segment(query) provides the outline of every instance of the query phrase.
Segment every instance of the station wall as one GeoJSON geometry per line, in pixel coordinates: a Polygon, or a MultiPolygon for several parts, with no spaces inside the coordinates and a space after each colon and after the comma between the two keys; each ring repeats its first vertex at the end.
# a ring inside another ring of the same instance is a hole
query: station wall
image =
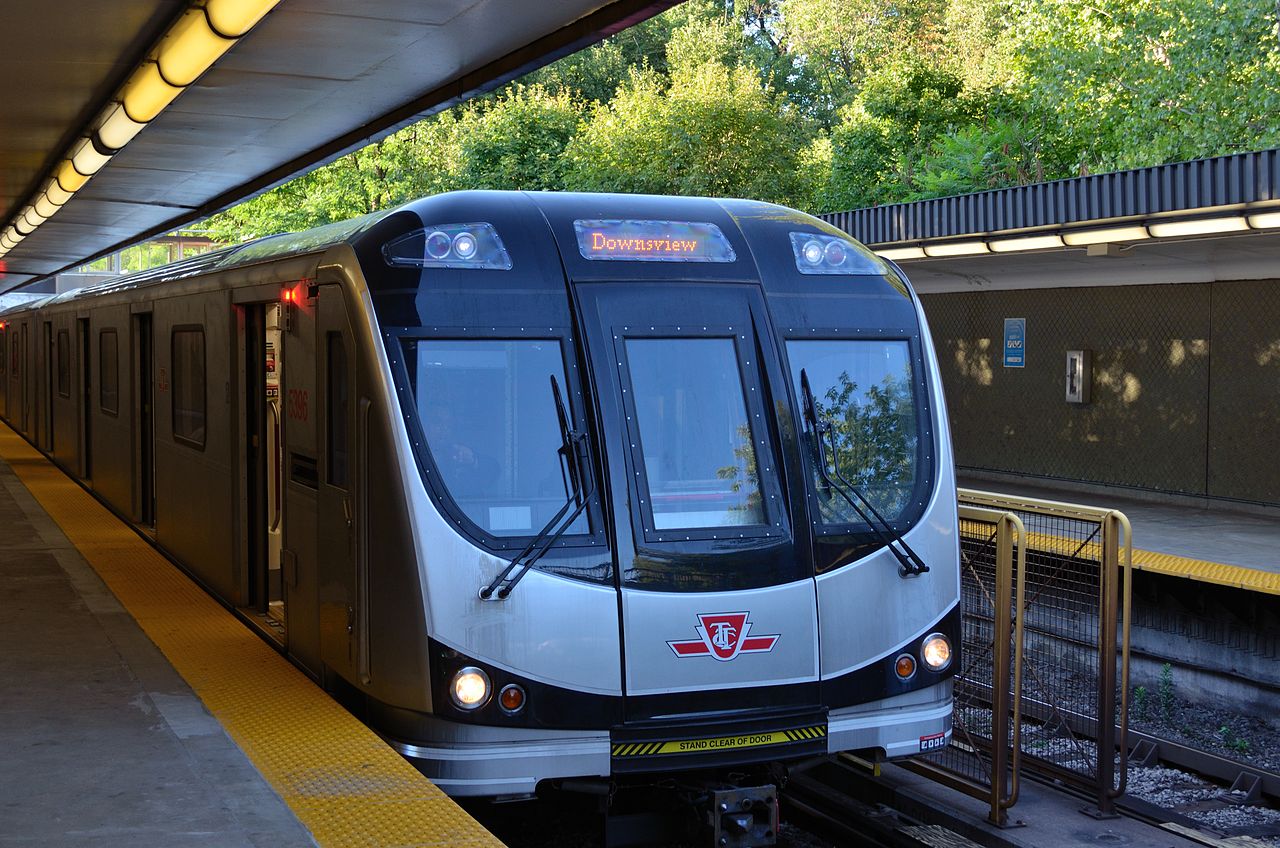
{"type": "Polygon", "coordinates": [[[924,294],[922,298],[942,367],[958,463],[961,467],[1141,488],[1155,491],[1280,505],[1280,294],[1280,280],[1247,280],[1193,284],[1109,286],[924,294]],[[1072,404],[1065,401],[1066,351],[1082,349],[1092,351],[1092,390],[1089,404],[1072,404]],[[1025,368],[1003,367],[1005,318],[1026,318],[1025,368]]]}

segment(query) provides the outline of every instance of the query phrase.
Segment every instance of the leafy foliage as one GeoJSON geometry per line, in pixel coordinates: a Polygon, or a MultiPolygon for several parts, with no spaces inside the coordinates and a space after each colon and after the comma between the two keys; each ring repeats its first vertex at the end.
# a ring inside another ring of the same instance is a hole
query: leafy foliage
{"type": "Polygon", "coordinates": [[[847,0],[689,0],[667,12],[556,62],[497,92],[433,116],[211,218],[205,226],[217,240],[229,241],[309,227],[400,204],[415,197],[458,188],[570,189],[748,196],[820,211],[905,201],[1280,145],[1280,11],[1273,0],[847,0]]]}

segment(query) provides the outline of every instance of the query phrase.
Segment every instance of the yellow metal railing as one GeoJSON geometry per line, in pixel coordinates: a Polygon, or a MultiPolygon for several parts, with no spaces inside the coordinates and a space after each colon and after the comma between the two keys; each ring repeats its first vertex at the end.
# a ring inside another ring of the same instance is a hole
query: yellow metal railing
{"type": "Polygon", "coordinates": [[[962,666],[957,676],[953,744],[947,751],[914,760],[913,769],[990,803],[989,821],[1004,826],[1017,799],[1021,765],[1031,759],[1037,767],[1096,795],[1098,815],[1111,815],[1114,799],[1125,791],[1132,552],[1130,522],[1118,511],[969,490],[959,490],[963,621],[962,666]]]}

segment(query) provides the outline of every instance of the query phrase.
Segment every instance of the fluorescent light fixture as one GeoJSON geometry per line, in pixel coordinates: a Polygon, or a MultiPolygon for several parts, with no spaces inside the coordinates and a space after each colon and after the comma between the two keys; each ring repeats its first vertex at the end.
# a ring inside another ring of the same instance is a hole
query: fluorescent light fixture
{"type": "Polygon", "coordinates": [[[61,207],[52,203],[46,194],[41,194],[35,204],[35,208],[38,213],[46,219],[51,218],[58,210],[61,207]]]}
{"type": "Polygon", "coordinates": [[[19,220],[27,227],[28,233],[32,232],[48,219],[38,213],[35,208],[29,206],[24,211],[19,220]]]}
{"type": "Polygon", "coordinates": [[[1252,228],[1264,229],[1280,227],[1280,211],[1273,211],[1248,216],[1248,223],[1252,228]]]}
{"type": "Polygon", "coordinates": [[[158,64],[149,61],[136,70],[122,90],[122,99],[129,118],[135,122],[144,123],[150,122],[182,92],[182,88],[171,85],[162,78],[158,64]]]}
{"type": "Polygon", "coordinates": [[[924,249],[918,246],[892,248],[874,251],[880,256],[889,260],[912,259],[924,258],[926,255],[924,249]]]}
{"type": "Polygon", "coordinates": [[[110,160],[111,156],[100,153],[94,145],[91,139],[85,138],[74,148],[70,158],[74,169],[83,176],[89,177],[95,174],[110,160]]]}
{"type": "Polygon", "coordinates": [[[1064,242],[1069,246],[1084,246],[1092,244],[1108,243],[1126,241],[1142,240],[1150,237],[1146,227],[1139,225],[1124,226],[1065,232],[1062,236],[1064,242]]]}
{"type": "Polygon", "coordinates": [[[61,188],[69,194],[79,190],[89,178],[77,171],[73,166],[72,162],[68,159],[61,164],[56,172],[56,181],[61,188]]]}
{"type": "Polygon", "coordinates": [[[154,119],[277,4],[280,0],[207,0],[199,4],[194,1],[154,48],[153,57],[138,67],[104,111],[91,137],[81,139],[55,170],[54,178],[13,223],[7,239],[9,249],[51,216],[147,124],[154,119]]]}
{"type": "Polygon", "coordinates": [[[238,38],[246,33],[269,11],[277,4],[280,0],[208,0],[206,7],[209,22],[215,32],[227,38],[238,38]]]}
{"type": "Polygon", "coordinates": [[[193,8],[188,10],[170,30],[160,44],[157,63],[162,76],[169,84],[180,87],[189,86],[235,43],[234,38],[220,36],[210,28],[204,9],[193,8]]]}
{"type": "Polygon", "coordinates": [[[1154,222],[1147,225],[1152,235],[1159,238],[1188,236],[1243,231],[1250,228],[1245,216],[1230,216],[1228,217],[1208,218],[1163,222],[1154,222]]]}
{"type": "Polygon", "coordinates": [[[999,253],[1006,252],[1036,250],[1062,247],[1064,243],[1062,238],[1057,235],[1036,235],[1030,236],[993,240],[989,242],[991,250],[999,253]]]}
{"type": "Polygon", "coordinates": [[[982,254],[990,252],[986,243],[982,241],[966,241],[935,245],[925,245],[924,250],[927,257],[946,257],[982,254]]]}
{"type": "Polygon", "coordinates": [[[135,137],[146,124],[132,120],[124,107],[123,103],[115,103],[112,107],[108,115],[98,128],[97,135],[99,141],[103,147],[114,150],[119,150],[135,137]]]}
{"type": "Polygon", "coordinates": [[[49,181],[44,187],[42,194],[53,204],[59,206],[63,205],[73,194],[65,190],[60,186],[56,179],[49,181]]]}

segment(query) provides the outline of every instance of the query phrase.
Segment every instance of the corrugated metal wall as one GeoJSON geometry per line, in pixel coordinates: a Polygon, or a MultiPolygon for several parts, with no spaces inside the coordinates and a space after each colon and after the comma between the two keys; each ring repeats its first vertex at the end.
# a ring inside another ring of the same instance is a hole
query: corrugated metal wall
{"type": "Polygon", "coordinates": [[[1275,149],[1027,185],[963,195],[823,214],[823,218],[868,245],[1032,228],[1046,228],[1078,224],[1097,224],[1193,210],[1203,211],[1246,204],[1267,204],[1280,198],[1280,151],[1275,149]]]}
{"type": "Polygon", "coordinates": [[[1217,283],[949,293],[922,296],[937,347],[948,398],[959,466],[1139,487],[1161,491],[1280,504],[1280,280],[1217,283]],[[1091,404],[1074,406],[1064,400],[1065,352],[1083,348],[1093,351],[1091,404]],[[1026,318],[1026,368],[1002,367],[1004,318],[1026,318]]]}

